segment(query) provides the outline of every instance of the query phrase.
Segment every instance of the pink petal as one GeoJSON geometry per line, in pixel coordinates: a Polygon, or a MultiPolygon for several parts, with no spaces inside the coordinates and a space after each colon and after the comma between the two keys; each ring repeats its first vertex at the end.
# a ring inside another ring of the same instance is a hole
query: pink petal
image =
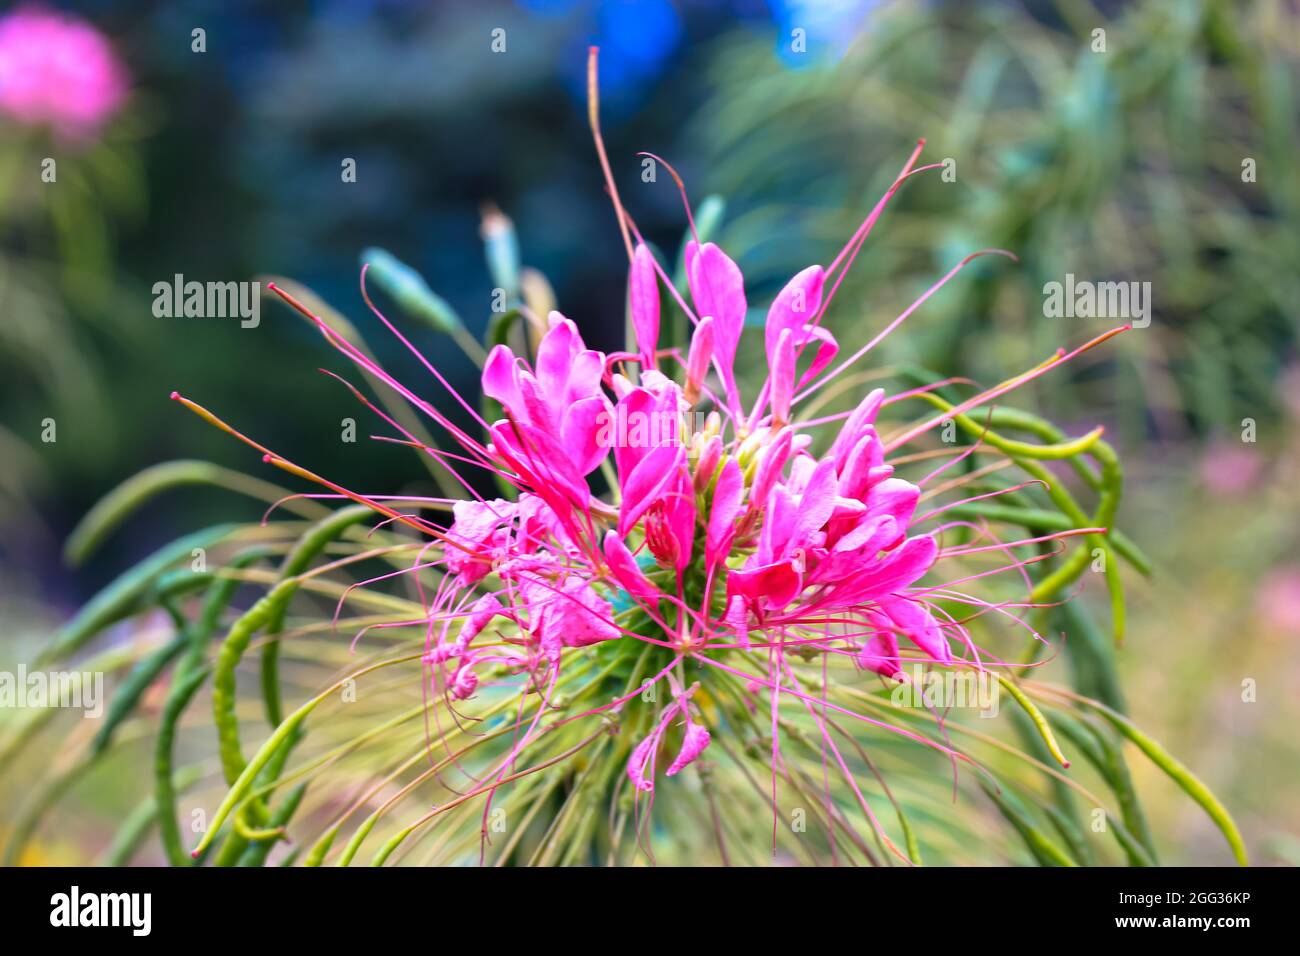
{"type": "Polygon", "coordinates": [[[569,509],[559,505],[559,500],[550,491],[557,488],[563,492],[568,503],[584,508],[590,500],[591,493],[584,476],[578,474],[573,464],[564,454],[555,438],[527,423],[499,421],[489,429],[498,453],[512,467],[516,469],[551,507],[557,515],[568,513],[569,509]]]}
{"type": "Polygon", "coordinates": [[[613,622],[613,612],[609,603],[597,595],[593,589],[580,579],[574,578],[563,588],[561,593],[553,595],[546,616],[546,626],[555,628],[562,644],[568,647],[582,647],[605,641],[618,639],[623,634],[613,622]]]}
{"type": "Polygon", "coordinates": [[[792,447],[793,432],[788,429],[781,430],[765,450],[756,471],[751,493],[751,508],[765,508],[771,491],[779,479],[792,447]]]}
{"type": "Polygon", "coordinates": [[[647,765],[650,761],[655,747],[658,741],[658,733],[655,733],[643,740],[632,750],[627,766],[627,773],[636,789],[645,792],[652,791],[654,787],[653,782],[647,775],[647,765]]]}
{"type": "Polygon", "coordinates": [[[455,644],[455,650],[457,654],[463,653],[476,636],[484,629],[494,616],[504,611],[503,606],[494,594],[485,594],[472,607],[468,618],[458,634],[455,644]]]}
{"type": "Polygon", "coordinates": [[[629,275],[629,307],[636,338],[645,366],[655,368],[660,319],[660,304],[657,277],[652,254],[643,242],[636,247],[629,275]]]}
{"type": "Polygon", "coordinates": [[[837,598],[847,603],[853,603],[877,598],[911,585],[923,576],[933,565],[937,556],[937,544],[931,536],[925,535],[907,539],[904,543],[876,566],[866,570],[845,582],[837,592],[837,598]]]}
{"type": "Polygon", "coordinates": [[[890,595],[879,599],[878,603],[881,609],[910,640],[933,660],[943,663],[950,663],[952,659],[950,648],[931,612],[918,601],[890,595]]]}
{"type": "Polygon", "coordinates": [[[607,457],[609,450],[608,440],[612,427],[613,409],[606,398],[599,396],[579,400],[571,406],[565,414],[561,430],[561,438],[565,455],[575,464],[578,473],[586,477],[607,457]]]}
{"type": "Polygon", "coordinates": [[[818,345],[810,366],[800,378],[797,388],[801,389],[817,378],[838,354],[839,348],[837,341],[829,331],[819,326],[805,329],[809,336],[818,340],[818,345]]]}
{"type": "Polygon", "coordinates": [[[769,354],[770,384],[773,428],[780,428],[789,422],[795,375],[795,348],[792,330],[786,329],[781,332],[773,350],[774,354],[769,354]]]}
{"type": "Polygon", "coordinates": [[[709,733],[702,724],[694,723],[689,723],[686,728],[681,750],[669,767],[666,772],[666,776],[674,776],[695,761],[698,757],[709,744],[711,739],[709,733]]]}
{"type": "Polygon", "coordinates": [[[705,316],[696,327],[691,340],[687,364],[687,389],[689,394],[696,395],[701,391],[714,351],[714,331],[715,319],[711,316],[705,316]]]}
{"type": "Polygon", "coordinates": [[[560,316],[558,322],[553,318],[553,324],[538,346],[535,367],[537,378],[544,391],[556,402],[566,394],[566,387],[574,358],[583,348],[581,339],[573,322],[560,316]]]}
{"type": "Polygon", "coordinates": [[[703,493],[711,481],[718,464],[721,458],[723,443],[720,436],[715,435],[705,443],[697,461],[694,482],[694,488],[697,493],[703,493]]]}
{"type": "Polygon", "coordinates": [[[470,664],[466,663],[455,672],[449,683],[449,689],[452,696],[457,699],[462,700],[469,698],[474,692],[478,684],[478,676],[471,668],[470,664]]]}
{"type": "Polygon", "coordinates": [[[484,393],[497,401],[517,416],[523,412],[515,380],[516,359],[511,349],[504,345],[497,345],[491,350],[485,363],[482,375],[482,388],[484,393]]]}
{"type": "Polygon", "coordinates": [[[618,584],[634,597],[644,601],[655,602],[660,596],[660,592],[646,576],[637,563],[635,558],[617,532],[611,530],[606,535],[604,543],[604,554],[610,570],[618,584]]]}
{"type": "Polygon", "coordinates": [[[811,533],[822,528],[830,518],[835,509],[837,485],[834,462],[828,458],[819,462],[814,470],[800,499],[799,512],[793,540],[801,544],[806,542],[811,533]]]}
{"type": "Polygon", "coordinates": [[[698,317],[712,316],[715,320],[715,355],[730,397],[735,391],[733,365],[747,309],[743,286],[743,276],[738,266],[714,243],[707,243],[692,252],[688,246],[688,282],[698,317]]]}
{"type": "Polygon", "coordinates": [[[857,659],[859,664],[866,669],[886,677],[893,677],[901,672],[899,647],[892,630],[880,630],[867,640],[857,659]]]}
{"type": "Polygon", "coordinates": [[[906,529],[911,522],[920,496],[920,488],[904,479],[888,478],[872,488],[865,502],[868,515],[888,514],[894,518],[900,529],[906,529]]]}
{"type": "Polygon", "coordinates": [[[601,381],[605,367],[605,353],[592,350],[582,350],[575,355],[569,370],[567,387],[564,396],[564,401],[572,402],[602,394],[601,381]]]}
{"type": "Polygon", "coordinates": [[[706,536],[706,565],[710,568],[725,556],[725,551],[729,548],[735,519],[740,512],[744,490],[744,478],[738,463],[734,458],[729,458],[723,466],[714,490],[706,536]]]}
{"type": "Polygon", "coordinates": [[[635,468],[654,445],[644,430],[637,432],[632,426],[652,421],[657,409],[655,397],[645,388],[635,388],[620,400],[615,410],[615,421],[616,427],[613,444],[615,463],[620,485],[624,485],[635,468]]]}
{"type": "Polygon", "coordinates": [[[869,486],[868,478],[872,468],[880,465],[883,461],[883,448],[875,432],[874,428],[870,428],[858,441],[846,458],[840,471],[839,495],[849,498],[860,498],[866,491],[869,486]]]}
{"type": "Polygon", "coordinates": [[[788,560],[744,570],[734,570],[728,573],[727,580],[728,596],[739,595],[748,599],[751,604],[762,598],[769,609],[779,610],[789,604],[803,589],[802,575],[797,572],[788,560]]]}
{"type": "Polygon", "coordinates": [[[765,329],[765,342],[769,366],[774,365],[776,345],[782,332],[788,330],[793,332],[812,322],[820,309],[825,278],[825,272],[820,265],[813,265],[796,274],[776,297],[768,311],[765,329]]]}
{"type": "Polygon", "coordinates": [[[653,449],[641,459],[623,485],[618,532],[624,536],[650,506],[657,502],[666,486],[677,477],[678,472],[685,465],[685,448],[679,445],[663,445],[653,449]]]}
{"type": "Polygon", "coordinates": [[[883,404],[885,394],[883,388],[876,388],[864,397],[846,422],[831,447],[830,454],[835,457],[838,470],[843,470],[844,459],[857,443],[863,428],[874,423],[876,415],[883,404]]]}

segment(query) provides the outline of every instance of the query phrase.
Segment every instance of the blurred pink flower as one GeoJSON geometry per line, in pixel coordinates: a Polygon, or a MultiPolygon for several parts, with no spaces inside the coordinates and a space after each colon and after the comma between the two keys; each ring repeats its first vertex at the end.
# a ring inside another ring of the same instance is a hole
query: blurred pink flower
{"type": "Polygon", "coordinates": [[[1209,444],[1200,463],[1200,477],[1205,486],[1213,492],[1229,494],[1244,491],[1253,485],[1258,476],[1263,464],[1262,456],[1253,448],[1231,440],[1220,440],[1209,444]]]}
{"type": "Polygon", "coordinates": [[[1270,625],[1280,631],[1292,634],[1300,634],[1300,566],[1291,565],[1274,569],[1262,581],[1256,593],[1256,608],[1270,625]]]}
{"type": "Polygon", "coordinates": [[[128,75],[105,37],[86,21],[64,14],[29,6],[0,17],[0,110],[29,125],[47,125],[65,139],[84,139],[95,135],[107,119],[120,108],[127,95],[128,75]]]}

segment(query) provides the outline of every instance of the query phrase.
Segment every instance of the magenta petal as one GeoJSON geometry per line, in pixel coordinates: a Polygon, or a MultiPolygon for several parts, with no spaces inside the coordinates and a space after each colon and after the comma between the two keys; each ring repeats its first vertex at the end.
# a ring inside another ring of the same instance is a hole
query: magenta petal
{"type": "Polygon", "coordinates": [[[768,311],[765,329],[765,343],[769,366],[773,365],[776,345],[782,332],[788,330],[793,332],[812,322],[820,308],[825,278],[825,272],[820,265],[813,265],[803,270],[793,277],[776,297],[768,311]]]}
{"type": "Polygon", "coordinates": [[[793,432],[787,428],[780,431],[763,453],[753,481],[751,496],[751,506],[755,508],[765,508],[769,494],[776,483],[780,479],[782,471],[790,454],[793,440],[793,432]]]}
{"type": "Polygon", "coordinates": [[[857,659],[859,664],[866,669],[886,677],[892,677],[901,672],[899,647],[893,632],[889,630],[882,630],[874,633],[866,642],[857,659]]]}
{"type": "Polygon", "coordinates": [[[867,514],[872,516],[886,514],[892,516],[901,528],[905,528],[910,524],[919,500],[920,490],[917,486],[903,479],[889,478],[872,487],[865,502],[867,506],[867,514]]]}
{"type": "Polygon", "coordinates": [[[880,566],[850,582],[850,588],[868,597],[881,594],[886,594],[911,585],[923,576],[933,565],[937,556],[937,544],[931,536],[923,535],[908,539],[885,560],[880,566]]]}
{"type": "Polygon", "coordinates": [[[734,458],[729,458],[720,471],[713,495],[710,515],[706,535],[706,565],[711,568],[720,558],[725,557],[734,528],[734,521],[740,510],[744,491],[744,478],[738,463],[734,458]]]}
{"type": "Polygon", "coordinates": [[[697,325],[690,343],[687,365],[687,386],[689,391],[696,392],[700,390],[707,375],[714,349],[714,327],[715,321],[712,316],[705,316],[697,325]]]}
{"type": "MultiPolygon", "coordinates": [[[[605,368],[605,353],[592,350],[581,350],[573,358],[568,374],[567,388],[563,396],[563,401],[572,402],[602,394],[601,383],[605,368]]],[[[561,399],[552,399],[555,403],[561,399]]]]}
{"type": "Polygon", "coordinates": [[[878,600],[880,608],[893,622],[903,634],[932,659],[941,663],[950,663],[952,659],[951,650],[931,612],[918,601],[891,595],[878,600]]]}
{"type": "Polygon", "coordinates": [[[607,457],[609,450],[608,440],[612,429],[613,409],[603,395],[584,399],[573,404],[565,414],[561,430],[561,437],[564,453],[584,477],[592,472],[607,457]]]}
{"type": "Polygon", "coordinates": [[[566,394],[566,387],[575,356],[583,350],[582,341],[573,322],[562,318],[552,325],[538,346],[535,368],[537,378],[543,390],[556,402],[566,394]]]}
{"type": "Polygon", "coordinates": [[[643,242],[636,247],[629,275],[629,308],[638,346],[645,365],[652,368],[656,365],[655,355],[659,335],[660,317],[660,304],[656,273],[652,253],[643,242]]]}
{"type": "Polygon", "coordinates": [[[653,449],[640,460],[622,486],[622,498],[619,521],[619,533],[624,536],[650,506],[656,503],[669,483],[677,478],[678,472],[685,464],[685,448],[679,445],[663,445],[653,449]]]}
{"type": "Polygon", "coordinates": [[[655,747],[658,741],[657,733],[650,736],[638,743],[630,755],[627,766],[627,773],[635,788],[640,791],[645,792],[652,791],[654,787],[652,780],[647,776],[647,765],[650,761],[655,747]]]}
{"type": "Polygon", "coordinates": [[[711,741],[710,734],[702,724],[691,723],[687,725],[681,750],[666,771],[666,776],[674,776],[695,761],[711,741]]]}
{"type": "Polygon", "coordinates": [[[774,488],[767,501],[757,557],[761,563],[768,563],[786,555],[789,545],[798,544],[795,538],[798,503],[786,487],[779,485],[774,488]]]}
{"type": "Polygon", "coordinates": [[[659,598],[660,592],[641,570],[634,557],[622,539],[615,531],[611,530],[606,535],[603,548],[606,561],[615,579],[630,595],[641,600],[653,602],[659,598]]]}
{"type": "Polygon", "coordinates": [[[676,487],[669,486],[672,490],[669,498],[665,503],[664,513],[670,530],[677,542],[677,557],[676,566],[679,571],[684,570],[689,564],[693,551],[697,513],[695,498],[689,474],[685,470],[685,460],[684,455],[677,471],[676,487]]]}
{"type": "Polygon", "coordinates": [[[872,469],[883,462],[883,448],[873,429],[868,429],[849,453],[840,469],[839,494],[844,497],[861,498],[871,485],[869,478],[872,469]]]}
{"type": "Polygon", "coordinates": [[[515,381],[516,359],[510,348],[504,345],[498,345],[493,347],[485,362],[482,374],[482,388],[484,393],[499,402],[517,416],[522,412],[518,390],[515,381]]]}
{"type": "Polygon", "coordinates": [[[478,599],[471,608],[468,618],[458,634],[455,644],[455,650],[457,654],[463,653],[476,636],[483,630],[495,615],[505,612],[503,606],[494,594],[487,594],[478,599]]]}
{"type": "Polygon", "coordinates": [[[773,427],[782,427],[789,421],[796,369],[795,351],[793,333],[788,329],[782,331],[774,348],[774,354],[769,355],[770,369],[770,386],[773,427]]]}
{"type": "Polygon", "coordinates": [[[604,641],[617,639],[622,636],[622,632],[613,621],[612,607],[581,579],[573,578],[562,590],[551,598],[546,617],[547,626],[554,628],[561,644],[568,647],[583,647],[604,641]]]}
{"type": "Polygon", "coordinates": [[[828,458],[820,461],[809,479],[800,501],[799,510],[794,536],[795,542],[804,542],[811,533],[822,528],[830,518],[835,509],[837,488],[837,482],[833,461],[828,458]]]}
{"type": "Polygon", "coordinates": [[[632,472],[653,446],[645,424],[654,420],[657,408],[654,396],[645,388],[636,388],[626,394],[619,402],[615,410],[615,430],[612,443],[617,474],[621,486],[626,484],[632,472]]]}
{"type": "Polygon", "coordinates": [[[810,337],[817,339],[818,343],[814,357],[809,367],[800,378],[796,388],[802,389],[816,379],[835,357],[839,350],[838,342],[830,331],[818,326],[807,330],[810,337]]]}
{"type": "Polygon", "coordinates": [[[728,595],[741,595],[752,603],[762,598],[770,609],[778,610],[789,604],[803,588],[802,577],[788,560],[749,569],[731,571],[727,578],[728,595]]]}
{"type": "Polygon", "coordinates": [[[564,454],[556,438],[528,423],[502,421],[494,424],[490,430],[493,440],[510,464],[527,477],[530,485],[541,495],[558,515],[562,510],[551,495],[545,494],[546,490],[556,488],[563,490],[568,501],[583,508],[590,501],[591,493],[584,476],[578,474],[574,465],[564,454]]]}
{"type": "Polygon", "coordinates": [[[730,396],[734,391],[734,361],[747,309],[742,274],[738,266],[714,243],[707,243],[697,249],[689,264],[688,282],[698,317],[712,316],[715,320],[715,356],[730,396]]]}
{"type": "Polygon", "coordinates": [[[837,469],[842,470],[845,458],[856,444],[865,426],[874,424],[875,418],[883,404],[885,393],[881,387],[871,391],[859,404],[852,413],[832,445],[830,453],[836,460],[837,469]]]}

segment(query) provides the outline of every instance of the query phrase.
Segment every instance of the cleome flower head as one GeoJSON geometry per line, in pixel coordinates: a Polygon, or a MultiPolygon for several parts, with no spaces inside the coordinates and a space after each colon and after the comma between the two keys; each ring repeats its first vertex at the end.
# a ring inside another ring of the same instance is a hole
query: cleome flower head
{"type": "MultiPolygon", "coordinates": [[[[719,863],[762,843],[748,807],[770,812],[772,853],[835,861],[920,863],[921,847],[905,818],[937,775],[900,756],[897,745],[939,756],[951,768],[955,793],[963,766],[1019,832],[1022,822],[991,771],[950,735],[949,699],[926,696],[933,675],[973,676],[1010,693],[1058,774],[1070,766],[1037,704],[1064,710],[1098,706],[1080,694],[1027,680],[1047,642],[1032,612],[1057,605],[1097,553],[1146,564],[1131,542],[1111,536],[1120,473],[1099,429],[1070,440],[1040,418],[997,408],[997,399],[1124,330],[1116,328],[992,387],[924,378],[892,393],[861,384],[885,376],[858,368],[864,357],[979,255],[968,255],[847,358],[825,323],[841,282],[893,196],[915,174],[923,141],[835,258],[800,270],[773,296],[756,333],[765,376],[741,365],[751,300],[739,265],[716,243],[699,236],[677,172],[690,231],[674,282],[620,203],[600,138],[592,51],[592,129],[629,261],[625,350],[588,349],[576,322],[525,297],[514,308],[527,336],[498,336],[491,350],[464,349],[482,365],[482,407],[473,406],[371,301],[361,276],[366,305],[474,424],[463,428],[418,389],[386,372],[363,343],[276,282],[269,285],[371,381],[432,420],[456,445],[438,444],[415,419],[348,388],[429,462],[443,497],[375,495],[348,490],[259,445],[186,398],[179,401],[262,452],[265,461],[328,489],[314,498],[352,500],[305,536],[317,548],[364,515],[379,514],[380,524],[312,577],[383,556],[389,569],[342,588],[335,616],[362,593],[370,605],[403,609],[356,625],[356,641],[389,635],[357,676],[419,660],[423,704],[308,760],[293,778],[323,779],[336,758],[421,715],[425,741],[373,780],[358,798],[321,806],[328,823],[305,860],[350,862],[383,819],[428,785],[441,795],[406,821],[392,821],[372,863],[408,853],[426,826],[438,860],[466,861],[475,840],[480,861],[546,863],[654,861],[657,845],[691,845],[700,819],[719,863]],[[1047,465],[1068,460],[1099,497],[1089,516],[1047,465]],[[816,818],[816,836],[790,839],[777,824],[790,807],[796,816],[816,818]],[[898,815],[902,840],[893,839],[872,804],[884,798],[898,815]],[[671,801],[671,834],[662,834],[652,810],[657,799],[671,801]],[[910,791],[898,797],[881,770],[903,771],[910,791]],[[405,577],[415,601],[378,592],[405,577]],[[973,444],[928,438],[959,425],[973,444]],[[1007,465],[1029,476],[1018,483],[988,479],[1007,465]],[[1037,495],[1049,498],[1061,516],[1023,507],[1037,495]],[[906,403],[933,409],[909,420],[892,407],[906,403]],[[1032,650],[1006,659],[1006,633],[1032,650]],[[1036,435],[1048,444],[1007,439],[1005,429],[1036,435]],[[993,522],[1029,529],[1025,536],[1000,535],[993,522]],[[687,327],[681,340],[664,340],[664,328],[687,327]],[[371,801],[382,801],[363,822],[353,816],[371,801]]],[[[280,625],[304,564],[286,564],[279,585],[232,627],[215,664],[213,705],[228,793],[194,854],[206,853],[231,813],[247,828],[280,817],[263,802],[323,691],[286,717],[269,708],[275,731],[249,762],[242,755],[234,689],[238,661],[256,629],[280,625]]],[[[383,256],[372,260],[377,282],[403,303],[414,288],[383,256]]],[[[1113,558],[1104,570],[1117,637],[1123,629],[1122,591],[1113,558]]],[[[1113,819],[1115,837],[1132,859],[1150,851],[1113,819]]],[[[263,688],[276,683],[275,656],[263,669],[263,688]]],[[[1039,859],[1067,859],[1035,842],[1039,859]]],[[[219,856],[245,851],[232,836],[219,856]]]]}
{"type": "MultiPolygon", "coordinates": [[[[1015,774],[1042,771],[1100,808],[1104,801],[1072,778],[1052,725],[1109,781],[1119,810],[1106,810],[1107,831],[1130,863],[1153,863],[1156,853],[1119,756],[1121,738],[1132,740],[1208,812],[1244,863],[1240,833],[1203,785],[1128,722],[1098,642],[1072,647],[1089,686],[1064,687],[1029,677],[1049,643],[1039,629],[1090,567],[1109,590],[1115,636],[1123,635],[1124,602],[1116,555],[1141,570],[1150,564],[1112,525],[1121,494],[1118,460],[1097,429],[1075,439],[998,399],[1121,331],[1116,328],[992,387],[861,365],[864,358],[978,255],[967,256],[848,357],[826,323],[842,281],[894,194],[917,173],[922,143],[833,260],[801,269],[757,312],[738,263],[698,232],[679,177],[689,230],[674,280],[622,206],[600,137],[591,53],[592,130],[629,262],[625,348],[607,354],[587,347],[577,324],[525,289],[504,216],[484,216],[490,264],[513,305],[486,353],[416,273],[385,254],[367,254],[362,299],[434,382],[443,402],[382,369],[355,326],[285,283],[267,283],[367,378],[379,400],[342,382],[430,467],[438,496],[351,491],[263,446],[176,392],[172,398],[259,451],[264,461],[325,490],[301,496],[262,482],[229,483],[293,513],[255,526],[218,526],[177,541],[111,587],[63,629],[42,660],[67,659],[106,626],[155,600],[175,619],[177,636],[132,670],[89,759],[109,748],[113,731],[178,652],[157,731],[152,808],[170,862],[260,865],[292,826],[304,864],[351,863],[371,840],[375,866],[414,857],[442,863],[619,864],[651,860],[750,862],[781,860],[881,865],[1004,852],[988,838],[999,814],[1036,861],[1056,865],[1094,858],[1065,801],[1044,811],[1069,843],[1059,847],[1022,808],[1035,794],[1015,774]],[[182,846],[174,740],[187,706],[208,682],[220,769],[218,806],[196,848],[182,846]],[[470,403],[369,299],[368,276],[405,309],[452,337],[481,368],[482,403],[470,403]],[[1015,702],[1025,751],[948,713],[972,705],[996,717],[999,687],[1015,702]],[[241,691],[257,683],[270,732],[247,758],[241,691]],[[270,585],[248,609],[231,613],[240,583],[270,585]],[[1054,469],[1065,463],[1095,505],[1090,513],[1054,469]],[[214,570],[179,569],[201,546],[214,548],[214,570]],[[260,649],[260,681],[239,676],[252,647],[260,649]],[[918,833],[907,818],[945,823],[918,833]],[[354,633],[353,658],[335,633],[354,633]],[[317,602],[336,599],[333,622],[317,602]],[[978,705],[960,698],[973,683],[978,705]]],[[[78,554],[151,493],[181,481],[230,481],[226,474],[173,461],[138,477],[95,509],[73,536],[78,554]]],[[[49,803],[40,792],[0,859],[13,858],[49,803]]]]}
{"type": "Polygon", "coordinates": [[[65,139],[82,139],[93,136],[126,100],[128,81],[126,72],[105,37],[88,23],[78,18],[37,7],[21,7],[0,18],[0,109],[25,125],[47,125],[65,139]]]}

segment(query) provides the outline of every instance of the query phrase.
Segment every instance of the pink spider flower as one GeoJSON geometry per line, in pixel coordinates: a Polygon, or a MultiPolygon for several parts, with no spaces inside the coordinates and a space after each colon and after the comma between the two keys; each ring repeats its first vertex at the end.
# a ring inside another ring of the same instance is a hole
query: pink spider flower
{"type": "Polygon", "coordinates": [[[0,109],[25,125],[47,125],[66,140],[81,140],[94,137],[105,122],[122,107],[127,95],[128,77],[106,38],[88,22],[72,16],[31,6],[15,10],[0,18],[0,109]]]}
{"type": "MultiPolygon", "coordinates": [[[[695,326],[686,358],[659,343],[662,291],[677,294],[646,244],[631,239],[612,182],[608,183],[628,241],[630,314],[637,350],[609,355],[587,348],[574,322],[552,312],[532,363],[503,345],[492,349],[482,373],[483,392],[502,406],[501,418],[485,422],[461,396],[452,394],[489,437],[479,442],[281,289],[272,289],[314,321],[333,346],[441,425],[462,447],[457,457],[425,449],[450,470],[455,460],[493,474],[517,491],[516,500],[479,498],[470,479],[452,471],[467,490],[445,523],[395,510],[382,500],[342,489],[257,446],[269,461],[429,535],[436,558],[419,564],[446,572],[421,621],[428,634],[425,658],[434,691],[458,702],[507,684],[550,703],[563,670],[614,645],[656,653],[644,685],[669,689],[639,737],[625,744],[626,774],[637,793],[652,793],[661,750],[674,747],[665,772],[672,777],[701,758],[712,742],[707,710],[690,698],[714,676],[738,677],[750,695],[771,694],[773,780],[779,761],[778,699],[804,707],[825,733],[825,723],[793,676],[789,656],[828,655],[854,661],[863,673],[901,681],[905,662],[982,667],[987,660],[965,627],[935,605],[940,597],[1012,617],[1005,609],[954,589],[968,577],[941,583],[946,557],[984,551],[1007,554],[1002,571],[1019,572],[1031,561],[1010,555],[1016,545],[1106,529],[1081,529],[1030,540],[944,549],[940,516],[957,501],[922,512],[923,487],[959,460],[958,456],[916,483],[894,475],[900,448],[960,413],[986,404],[1122,330],[1114,330],[886,438],[877,429],[877,416],[893,399],[877,388],[844,414],[800,420],[798,406],[857,363],[976,256],[1001,250],[985,250],[961,261],[855,354],[833,366],[839,346],[822,321],[845,274],[892,196],[918,169],[919,144],[897,179],[829,266],[811,265],[791,278],[769,306],[762,338],[769,374],[746,408],[735,366],[749,305],[740,268],[715,242],[690,242],[685,259],[690,301],[676,301],[695,326]],[[687,690],[684,669],[700,679],[687,690]]],[[[521,727],[509,752],[481,774],[482,781],[499,781],[542,729],[543,705],[521,727]]],[[[639,688],[563,721],[618,715],[644,691],[639,688]]],[[[443,376],[371,305],[377,316],[450,393],[443,376]]],[[[852,713],[858,719],[921,741],[908,731],[852,713]]],[[[411,443],[420,444],[394,420],[370,405],[411,443]]],[[[847,774],[828,732],[825,740],[847,774]]]]}

